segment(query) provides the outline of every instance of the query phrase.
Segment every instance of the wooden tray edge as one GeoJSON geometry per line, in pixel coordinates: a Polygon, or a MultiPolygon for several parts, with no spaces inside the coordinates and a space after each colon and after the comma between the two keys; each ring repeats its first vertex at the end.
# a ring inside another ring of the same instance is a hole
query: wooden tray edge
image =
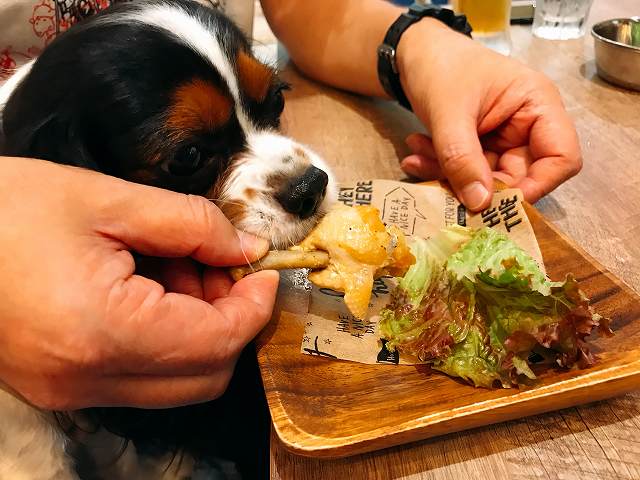
{"type": "Polygon", "coordinates": [[[506,397],[460,408],[456,414],[441,418],[445,411],[426,418],[420,418],[397,427],[397,431],[389,434],[382,428],[349,437],[328,438],[308,433],[295,425],[290,419],[276,392],[268,388],[267,399],[272,412],[274,429],[284,448],[292,453],[306,457],[325,458],[341,458],[452,433],[588,403],[622,395],[640,388],[640,360],[631,363],[583,375],[544,387],[540,390],[523,391],[517,399],[506,397]],[[552,402],[538,402],[543,398],[552,396],[552,402]],[[588,387],[589,396],[579,395],[588,387]]]}
{"type": "Polygon", "coordinates": [[[580,376],[536,390],[525,391],[520,394],[521,398],[505,397],[470,406],[461,407],[456,414],[440,419],[444,412],[425,418],[420,418],[397,427],[398,430],[390,434],[382,428],[349,437],[329,438],[311,434],[297,427],[290,419],[277,393],[271,396],[268,388],[267,398],[272,412],[274,429],[284,448],[294,454],[308,457],[323,458],[341,458],[430,438],[441,435],[493,424],[601,400],[621,395],[640,388],[640,360],[631,363],[580,376]],[[582,398],[578,398],[587,388],[589,395],[582,398]],[[539,402],[546,397],[553,397],[551,402],[539,402]]]}
{"type": "MultiPolygon", "coordinates": [[[[628,364],[615,366],[605,370],[589,373],[558,383],[546,386],[544,390],[524,391],[522,397],[514,401],[514,397],[506,397],[485,402],[481,408],[476,405],[462,407],[456,415],[438,419],[430,418],[425,421],[424,417],[399,426],[397,431],[390,434],[378,429],[351,437],[329,438],[311,434],[297,427],[290,419],[275,387],[275,383],[270,372],[263,370],[263,379],[273,420],[274,429],[284,448],[290,452],[302,456],[318,458],[341,458],[430,438],[441,435],[493,424],[601,400],[621,395],[640,388],[640,360],[628,364]],[[545,404],[536,401],[552,395],[552,401],[545,404]],[[585,398],[575,398],[587,388],[589,396],[585,398]],[[492,416],[488,421],[486,414],[492,416]]],[[[535,230],[535,220],[541,222],[590,262],[613,283],[628,294],[637,297],[638,293],[614,275],[608,269],[586,252],[550,222],[532,205],[525,203],[525,209],[535,230]]]]}

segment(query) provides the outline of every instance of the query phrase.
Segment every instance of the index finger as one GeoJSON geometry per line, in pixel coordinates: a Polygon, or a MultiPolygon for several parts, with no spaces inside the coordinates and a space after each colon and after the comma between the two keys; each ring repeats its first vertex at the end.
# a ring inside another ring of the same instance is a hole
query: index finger
{"type": "Polygon", "coordinates": [[[553,157],[548,157],[535,161],[530,167],[526,177],[513,186],[522,190],[525,199],[530,203],[535,202],[552,191],[565,181],[578,173],[580,169],[580,164],[576,165],[568,162],[566,158],[557,156],[553,157]]]}
{"type": "Polygon", "coordinates": [[[266,253],[269,245],[267,241],[236,229],[215,204],[203,197],[178,193],[148,186],[119,181],[105,177],[101,187],[109,192],[101,196],[106,198],[99,201],[95,219],[97,232],[115,240],[144,255],[162,257],[182,257],[189,256],[202,263],[214,266],[238,265],[256,260],[266,253]]]}
{"type": "Polygon", "coordinates": [[[552,107],[535,120],[530,133],[529,149],[533,159],[526,176],[516,187],[521,188],[526,199],[532,203],[553,190],[562,183],[575,175],[581,170],[582,164],[581,150],[577,134],[572,121],[561,105],[552,107]]]}

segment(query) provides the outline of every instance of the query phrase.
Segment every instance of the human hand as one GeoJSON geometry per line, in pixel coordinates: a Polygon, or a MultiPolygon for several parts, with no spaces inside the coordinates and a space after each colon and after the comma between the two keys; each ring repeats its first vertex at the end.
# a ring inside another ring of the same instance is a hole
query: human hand
{"type": "Polygon", "coordinates": [[[415,113],[431,133],[431,138],[421,134],[409,135],[407,143],[413,154],[403,160],[401,166],[406,173],[425,179],[447,178],[457,195],[469,209],[476,211],[488,207],[494,178],[521,189],[527,201],[534,202],[580,171],[582,163],[579,142],[572,121],[564,109],[558,90],[547,78],[516,61],[498,54],[453,31],[434,20],[425,19],[412,26],[405,32],[399,45],[397,58],[401,81],[415,113]]]}
{"type": "Polygon", "coordinates": [[[253,274],[234,284],[223,270],[198,265],[220,266],[240,264],[257,259],[269,249],[266,241],[237,231],[214,205],[202,197],[189,196],[131,183],[93,172],[36,160],[0,158],[0,215],[3,223],[0,229],[0,380],[35,406],[61,411],[92,406],[115,406],[164,407],[212,399],[224,392],[241,349],[262,329],[271,316],[279,276],[273,271],[253,274]],[[154,279],[140,275],[132,252],[153,258],[154,279]]]}

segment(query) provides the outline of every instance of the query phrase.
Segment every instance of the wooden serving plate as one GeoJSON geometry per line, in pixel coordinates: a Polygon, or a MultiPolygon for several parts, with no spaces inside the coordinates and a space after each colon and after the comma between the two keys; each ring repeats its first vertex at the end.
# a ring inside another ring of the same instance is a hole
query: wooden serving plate
{"type": "Polygon", "coordinates": [[[531,206],[525,205],[526,210],[538,240],[549,276],[554,280],[563,279],[566,273],[573,272],[598,312],[612,318],[613,337],[592,337],[590,344],[599,359],[594,367],[584,370],[561,371],[552,369],[542,372],[534,388],[489,390],[475,387],[418,366],[367,365],[308,356],[299,352],[305,323],[291,316],[276,316],[258,339],[258,358],[275,431],[286,448],[296,454],[315,457],[344,457],[462,430],[617,396],[640,387],[640,297],[560,233],[531,206]]]}

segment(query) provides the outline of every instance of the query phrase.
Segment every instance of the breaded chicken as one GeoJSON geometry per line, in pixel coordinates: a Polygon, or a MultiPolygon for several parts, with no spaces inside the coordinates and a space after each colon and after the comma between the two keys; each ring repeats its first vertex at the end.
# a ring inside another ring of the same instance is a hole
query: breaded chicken
{"type": "Polygon", "coordinates": [[[364,318],[367,312],[374,279],[384,275],[403,276],[415,260],[408,247],[403,232],[395,226],[385,226],[381,220],[378,209],[368,206],[349,207],[342,205],[333,208],[298,246],[292,247],[292,250],[312,251],[321,250],[329,253],[329,265],[321,270],[311,271],[308,279],[318,286],[344,292],[344,301],[351,313],[358,318],[364,318]]]}

